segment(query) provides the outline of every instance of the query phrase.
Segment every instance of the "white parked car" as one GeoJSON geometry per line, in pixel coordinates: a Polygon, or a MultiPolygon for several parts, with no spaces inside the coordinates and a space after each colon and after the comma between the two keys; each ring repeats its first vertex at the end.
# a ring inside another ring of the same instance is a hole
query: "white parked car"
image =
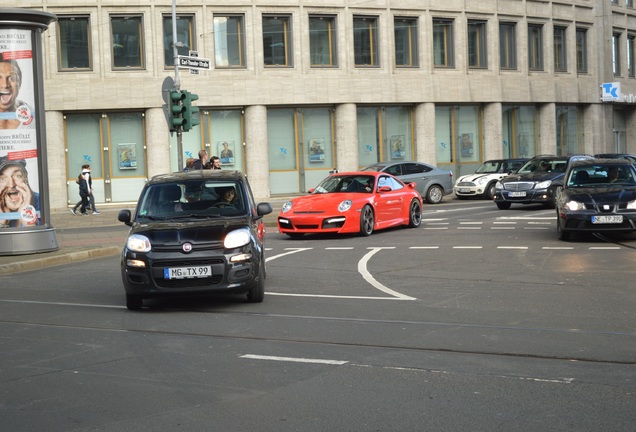
{"type": "Polygon", "coordinates": [[[498,181],[505,176],[516,171],[525,163],[530,159],[499,159],[486,161],[472,174],[466,175],[459,177],[454,186],[454,192],[457,198],[460,199],[471,197],[482,197],[488,199],[492,199],[495,192],[495,186],[498,181]]]}

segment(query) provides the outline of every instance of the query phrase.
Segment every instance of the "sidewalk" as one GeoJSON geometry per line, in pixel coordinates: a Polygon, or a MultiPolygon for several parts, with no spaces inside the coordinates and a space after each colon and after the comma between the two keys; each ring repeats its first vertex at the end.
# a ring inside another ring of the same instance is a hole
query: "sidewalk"
{"type": "MultiPolygon", "coordinates": [[[[117,220],[118,210],[125,209],[134,210],[135,203],[98,204],[99,214],[91,214],[84,216],[71,214],[70,210],[52,212],[51,217],[52,226],[54,227],[59,248],[57,251],[13,256],[0,256],[0,275],[77,262],[102,257],[119,255],[124,244],[129,227],[117,220]]],[[[268,199],[274,211],[264,219],[269,230],[276,230],[276,221],[280,208],[287,198],[268,199]]]]}

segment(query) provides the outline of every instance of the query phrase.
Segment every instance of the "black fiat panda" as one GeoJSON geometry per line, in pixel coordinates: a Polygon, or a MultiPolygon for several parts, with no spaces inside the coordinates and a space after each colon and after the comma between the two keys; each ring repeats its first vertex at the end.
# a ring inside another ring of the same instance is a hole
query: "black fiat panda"
{"type": "Polygon", "coordinates": [[[272,212],[270,203],[255,204],[247,178],[241,171],[196,170],[155,176],[147,182],[142,191],[135,211],[121,209],[117,219],[131,227],[121,255],[121,272],[126,294],[127,309],[137,310],[142,308],[144,298],[163,296],[179,296],[221,292],[245,292],[249,302],[261,302],[264,298],[265,262],[263,245],[265,230],[263,216],[272,212]]]}

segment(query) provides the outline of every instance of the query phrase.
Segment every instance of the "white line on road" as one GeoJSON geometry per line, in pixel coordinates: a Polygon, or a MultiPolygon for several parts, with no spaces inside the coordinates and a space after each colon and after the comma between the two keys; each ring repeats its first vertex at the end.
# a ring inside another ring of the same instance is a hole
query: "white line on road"
{"type": "Polygon", "coordinates": [[[339,365],[343,365],[349,363],[348,361],[334,360],[313,359],[305,358],[284,357],[272,356],[257,355],[249,354],[239,356],[240,358],[262,360],[277,361],[286,362],[307,363],[318,364],[339,365]]]}
{"type": "Polygon", "coordinates": [[[312,250],[314,248],[287,248],[283,250],[287,250],[288,252],[283,253],[269,257],[267,257],[265,261],[268,262],[275,259],[288,255],[308,250],[312,250]]]}
{"type": "Polygon", "coordinates": [[[416,300],[416,298],[404,295],[393,290],[385,286],[374,279],[372,275],[368,272],[367,268],[367,264],[371,257],[378,252],[384,248],[372,248],[370,252],[365,255],[358,263],[358,272],[362,275],[364,279],[374,287],[379,290],[395,297],[402,300],[416,300]]]}

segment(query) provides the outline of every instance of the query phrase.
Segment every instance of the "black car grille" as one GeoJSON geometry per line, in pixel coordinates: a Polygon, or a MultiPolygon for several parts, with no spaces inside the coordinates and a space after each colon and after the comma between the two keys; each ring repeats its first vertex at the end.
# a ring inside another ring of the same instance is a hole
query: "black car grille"
{"type": "Polygon", "coordinates": [[[534,187],[535,183],[533,182],[508,182],[503,184],[504,189],[510,191],[523,191],[532,190],[534,187]]]}

